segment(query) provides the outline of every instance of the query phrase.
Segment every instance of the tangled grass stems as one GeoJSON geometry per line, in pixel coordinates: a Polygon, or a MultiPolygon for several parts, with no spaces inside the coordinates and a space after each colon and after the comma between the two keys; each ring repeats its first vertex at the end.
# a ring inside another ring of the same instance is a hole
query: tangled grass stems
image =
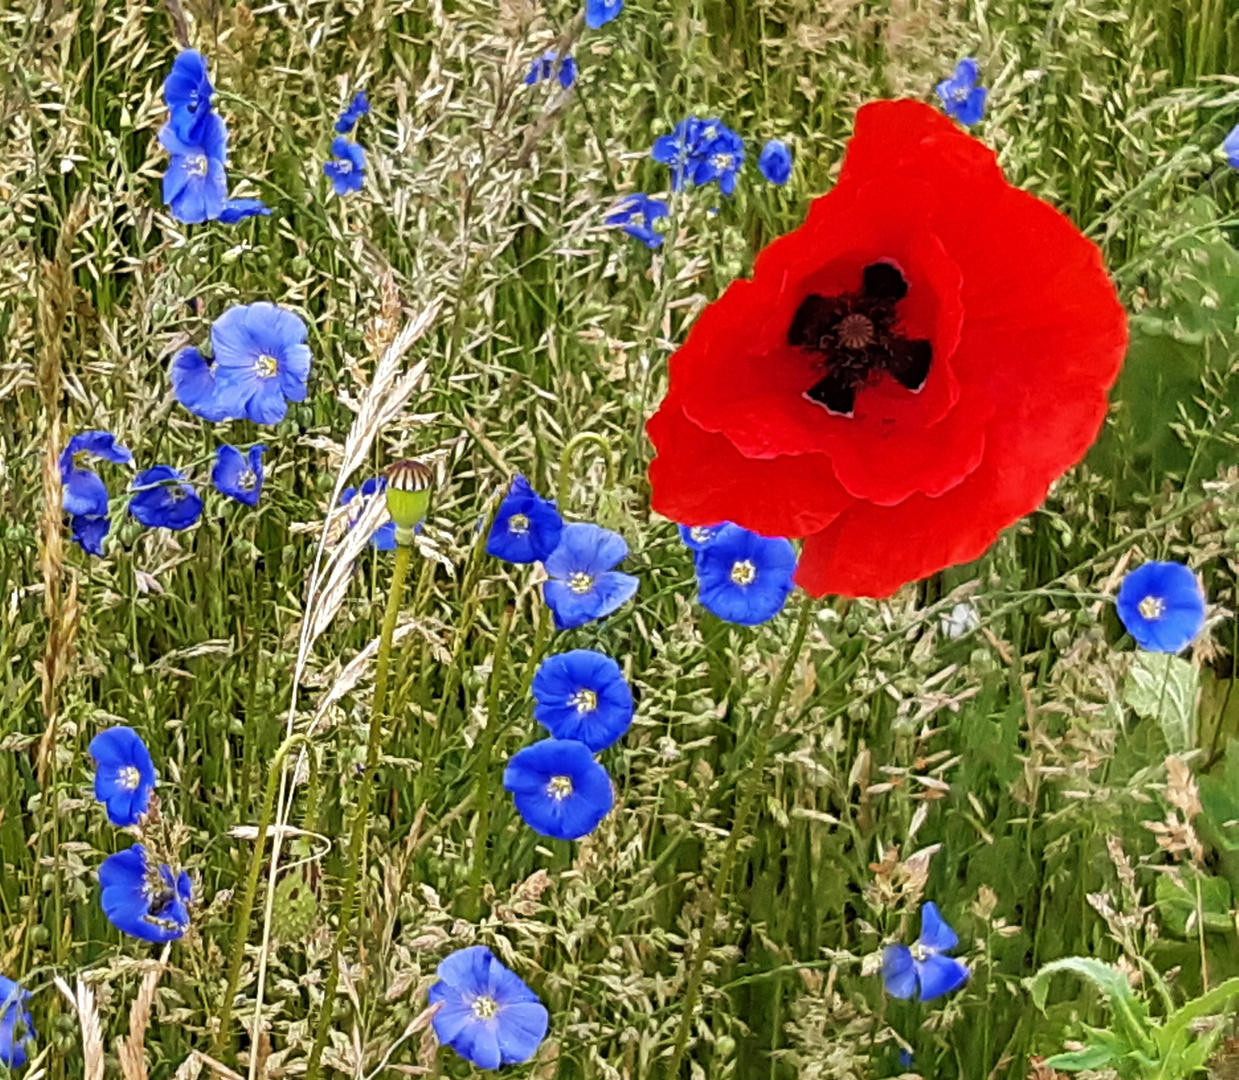
{"type": "Polygon", "coordinates": [[[750,816],[764,783],[765,766],[779,711],[803,646],[818,601],[806,594],[802,597],[795,630],[755,733],[752,749],[753,756],[743,775],[736,810],[712,889],[707,892],[703,906],[700,938],[692,956],[682,1002],[682,1010],[666,1075],[671,1080],[678,1080],[687,1048],[697,1001],[702,986],[705,964],[713,945],[717,912],[731,888],[741,838],[746,835],[750,816]]]}

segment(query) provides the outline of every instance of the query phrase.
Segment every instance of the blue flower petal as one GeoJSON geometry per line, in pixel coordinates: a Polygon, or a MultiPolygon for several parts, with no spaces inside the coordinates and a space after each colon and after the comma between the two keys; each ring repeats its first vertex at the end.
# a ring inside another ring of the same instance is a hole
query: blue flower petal
{"type": "Polygon", "coordinates": [[[765,144],[758,161],[759,170],[768,181],[777,185],[785,185],[790,178],[792,167],[792,154],[786,144],[779,140],[772,139],[765,144]]]}
{"type": "Polygon", "coordinates": [[[586,0],[586,25],[591,29],[597,29],[616,18],[624,9],[624,0],[586,0]]]}
{"type": "Polygon", "coordinates": [[[956,990],[965,984],[969,977],[969,969],[961,962],[951,957],[940,955],[931,955],[919,965],[920,997],[921,1001],[930,1001],[956,990]]]}
{"type": "Polygon", "coordinates": [[[916,993],[918,984],[915,960],[909,947],[901,944],[891,944],[884,950],[882,973],[887,992],[893,997],[906,1000],[912,998],[916,993]]]}
{"type": "Polygon", "coordinates": [[[921,913],[922,922],[919,943],[927,949],[937,952],[949,952],[958,946],[959,940],[955,931],[942,917],[936,903],[929,901],[924,904],[921,913]]]}
{"type": "Polygon", "coordinates": [[[105,554],[104,541],[110,529],[109,517],[90,515],[74,515],[71,520],[71,528],[72,540],[88,553],[100,557],[105,554]]]}
{"type": "Polygon", "coordinates": [[[144,471],[135,478],[132,487],[133,493],[129,505],[129,512],[144,526],[152,528],[161,527],[177,530],[188,528],[198,521],[203,509],[202,499],[181,473],[170,466],[160,465],[144,471]]]}

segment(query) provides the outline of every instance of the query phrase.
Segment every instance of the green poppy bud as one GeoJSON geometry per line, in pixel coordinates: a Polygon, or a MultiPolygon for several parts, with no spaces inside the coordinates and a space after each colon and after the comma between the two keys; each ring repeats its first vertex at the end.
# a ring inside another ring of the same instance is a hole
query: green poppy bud
{"type": "Polygon", "coordinates": [[[396,526],[396,539],[398,544],[406,545],[411,544],[415,526],[426,516],[434,477],[433,469],[425,463],[416,459],[406,459],[389,466],[386,472],[386,498],[389,515],[396,526]]]}

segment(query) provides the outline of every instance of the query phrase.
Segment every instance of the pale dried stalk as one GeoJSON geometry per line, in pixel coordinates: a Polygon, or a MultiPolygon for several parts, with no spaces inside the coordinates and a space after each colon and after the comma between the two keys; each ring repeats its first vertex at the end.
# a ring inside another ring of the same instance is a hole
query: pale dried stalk
{"type": "MultiPolygon", "coordinates": [[[[427,366],[425,359],[401,376],[398,366],[415,343],[433,327],[443,304],[442,298],[435,298],[397,334],[380,358],[347,437],[341,465],[328,510],[330,517],[350,476],[362,464],[382,428],[397,416],[424,378],[427,366]]],[[[346,581],[353,562],[363,548],[378,521],[366,522],[370,512],[382,514],[383,499],[372,500],[380,509],[369,508],[357,526],[334,553],[327,568],[323,564],[329,530],[322,529],[306,597],[306,607],[293,674],[285,737],[294,734],[299,686],[315,639],[328,627],[330,619],[319,619],[320,592],[327,593],[332,581],[346,581]]],[[[261,1030],[261,1016],[270,951],[271,927],[282,842],[293,800],[287,765],[281,773],[266,891],[251,1036],[256,1042],[261,1030]]],[[[248,1073],[249,1080],[257,1080],[258,1055],[251,1055],[248,1073]]],[[[343,598],[332,594],[325,597],[329,605],[334,603],[333,616],[343,598]]],[[[295,776],[305,750],[301,751],[292,769],[295,776]]]]}
{"type": "Polygon", "coordinates": [[[144,975],[139,991],[131,1007],[128,1037],[118,1041],[117,1052],[122,1072],[126,1080],[147,1080],[148,1072],[145,1057],[145,1036],[149,1026],[158,982],[165,968],[171,949],[171,943],[166,943],[157,965],[144,975]]]}
{"type": "Polygon", "coordinates": [[[54,260],[41,264],[37,277],[39,348],[37,382],[46,426],[42,472],[43,511],[40,523],[40,558],[48,633],[40,668],[42,709],[46,725],[38,750],[37,769],[40,786],[45,782],[52,759],[58,720],[57,691],[66,671],[77,629],[79,611],[76,599],[76,582],[70,581],[67,596],[64,589],[64,540],[62,522],[62,488],[59,460],[63,438],[60,409],[63,380],[62,360],[65,326],[72,303],[72,248],[88,214],[85,196],[80,194],[67,214],[61,228],[54,260]]]}
{"type": "Polygon", "coordinates": [[[105,1063],[102,1027],[95,1003],[93,990],[79,978],[74,993],[62,978],[58,976],[53,980],[56,987],[69,1002],[77,1014],[81,1031],[84,1062],[83,1080],[103,1080],[105,1063]]]}

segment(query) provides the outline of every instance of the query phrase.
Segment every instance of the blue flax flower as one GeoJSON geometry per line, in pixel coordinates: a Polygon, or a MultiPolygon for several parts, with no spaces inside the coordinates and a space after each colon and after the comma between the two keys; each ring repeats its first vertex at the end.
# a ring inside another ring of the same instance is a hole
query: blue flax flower
{"type": "Polygon", "coordinates": [[[911,948],[901,944],[890,945],[885,950],[882,970],[887,992],[893,997],[904,999],[918,997],[923,1001],[933,1000],[960,988],[969,979],[969,969],[961,962],[945,954],[956,948],[960,942],[954,930],[943,920],[935,903],[927,902],[922,909],[922,926],[919,940],[911,948]]]}
{"type": "Polygon", "coordinates": [[[712,542],[727,522],[718,525],[708,526],[679,526],[679,531],[682,541],[695,553],[699,552],[707,545],[712,542]]]}
{"type": "Polygon", "coordinates": [[[631,727],[634,710],[633,694],[616,660],[595,651],[581,649],[551,656],[541,664],[532,682],[532,692],[536,702],[534,717],[549,730],[553,738],[580,741],[596,754],[616,743],[631,727]]]}
{"type": "Polygon", "coordinates": [[[267,447],[262,444],[256,444],[245,454],[232,445],[220,445],[212,474],[213,484],[221,493],[254,508],[259,500],[264,478],[262,457],[267,447]]]}
{"type": "Polygon", "coordinates": [[[621,225],[625,233],[641,241],[652,250],[662,246],[665,237],[653,227],[655,221],[669,216],[670,208],[668,202],[640,193],[628,196],[616,205],[606,220],[607,225],[621,225]]]}
{"type": "Polygon", "coordinates": [[[541,58],[534,61],[525,79],[526,85],[533,85],[556,76],[560,84],[565,90],[573,86],[578,74],[577,62],[570,55],[559,64],[558,52],[552,50],[543,54],[541,58]]]}
{"type": "Polygon", "coordinates": [[[573,523],[564,526],[558,546],[543,562],[551,579],[543,584],[544,600],[553,611],[557,628],[562,630],[577,627],[614,612],[634,595],[639,585],[637,578],[612,569],[628,555],[628,546],[620,535],[593,524],[573,523]]]}
{"type": "Polygon", "coordinates": [[[170,111],[170,126],[179,138],[188,142],[195,141],[210,114],[213,91],[205,59],[198,50],[188,49],[178,54],[164,84],[164,99],[170,111]]]}
{"type": "Polygon", "coordinates": [[[793,577],[797,565],[794,546],[787,539],[763,537],[734,524],[727,524],[719,529],[714,538],[698,550],[695,557],[699,588],[699,598],[704,607],[724,620],[744,625],[755,625],[768,621],[780,612],[794,586],[793,577]]]}
{"type": "Polygon", "coordinates": [[[1199,581],[1189,567],[1181,563],[1152,561],[1144,564],[1124,577],[1116,602],[1121,621],[1140,647],[1146,650],[1174,654],[1186,648],[1199,633],[1205,623],[1206,611],[1205,597],[1199,581]]]}
{"type": "Polygon", "coordinates": [[[544,1040],[549,1023],[549,1014],[536,994],[513,972],[502,964],[487,947],[478,945],[456,951],[442,961],[437,969],[438,980],[429,990],[429,1004],[442,1006],[434,1015],[433,1024],[437,1038],[479,1068],[492,1070],[506,1064],[520,1064],[530,1060],[544,1040]]]}
{"type": "Polygon", "coordinates": [[[723,194],[730,196],[734,193],[745,157],[745,148],[743,138],[716,118],[705,122],[702,145],[692,178],[695,185],[699,187],[716,180],[723,194]]]}
{"type": "Polygon", "coordinates": [[[616,18],[623,10],[625,0],[586,0],[586,25],[591,29],[597,29],[616,18]]]}
{"type": "Polygon", "coordinates": [[[334,139],[332,145],[332,159],[324,164],[324,172],[332,182],[336,194],[340,196],[361,190],[364,182],[365,152],[361,145],[340,136],[334,139]]]}
{"type": "Polygon", "coordinates": [[[791,150],[783,141],[772,139],[766,143],[759,157],[758,166],[763,176],[770,182],[780,186],[785,185],[790,178],[793,162],[791,150]]]}
{"type": "Polygon", "coordinates": [[[698,167],[704,159],[705,148],[707,141],[705,134],[707,123],[691,115],[678,123],[672,133],[657,138],[650,152],[654,160],[671,168],[673,187],[677,192],[694,176],[698,167]]]}
{"type": "Polygon", "coordinates": [[[175,396],[180,404],[196,415],[211,422],[218,422],[235,418],[221,400],[217,380],[217,366],[203,357],[197,348],[191,346],[181,349],[173,360],[170,369],[170,376],[175,396]]]}
{"type": "Polygon", "coordinates": [[[531,563],[545,560],[558,545],[564,528],[564,523],[554,500],[543,498],[534,490],[524,476],[519,474],[513,479],[510,489],[500,505],[487,541],[487,554],[514,563],[531,563]]]}
{"type": "Polygon", "coordinates": [[[235,418],[245,417],[259,424],[275,424],[285,418],[288,401],[301,402],[307,395],[307,382],[311,364],[311,353],[307,343],[307,326],[295,313],[270,302],[263,301],[231,308],[212,324],[211,335],[215,366],[216,400],[219,407],[235,418]]]}
{"type": "Polygon", "coordinates": [[[96,472],[84,463],[93,456],[116,464],[133,464],[133,455],[127,448],[117,443],[115,436],[109,432],[96,430],[80,433],[72,437],[58,460],[63,488],[63,508],[69,515],[91,517],[106,516],[108,509],[108,493],[105,484],[96,472]]]}
{"type": "Polygon", "coordinates": [[[270,216],[272,211],[261,199],[249,198],[227,200],[219,216],[219,220],[222,224],[229,225],[235,224],[254,216],[270,216]]]}
{"type": "Polygon", "coordinates": [[[0,1065],[13,1070],[21,1069],[26,1065],[37,1037],[32,1018],[26,1004],[30,997],[29,992],[23,990],[16,982],[0,975],[0,1065]]]}
{"type": "Polygon", "coordinates": [[[105,554],[104,541],[110,529],[110,522],[107,516],[93,515],[74,515],[71,519],[71,538],[87,553],[101,557],[105,554]]]}
{"type": "Polygon", "coordinates": [[[360,118],[370,112],[370,106],[367,96],[364,91],[358,91],[353,98],[350,103],[335,123],[335,130],[341,134],[348,134],[353,130],[360,118]]]}
{"type": "Polygon", "coordinates": [[[935,89],[943,104],[945,112],[965,126],[972,126],[979,122],[983,116],[988,92],[986,88],[978,85],[979,69],[976,59],[970,57],[962,60],[957,64],[952,77],[939,83],[935,89]]]}
{"type": "Polygon", "coordinates": [[[192,885],[185,870],[176,875],[169,865],[152,863],[143,844],[136,844],[105,859],[100,869],[101,904],[106,917],[120,931],[150,942],[163,943],[183,937],[190,923],[188,907],[192,897],[192,885]]]}
{"type": "Polygon", "coordinates": [[[132,486],[133,493],[129,505],[130,513],[143,525],[149,528],[165,527],[174,530],[186,529],[196,523],[202,514],[203,501],[182,473],[170,466],[159,465],[140,473],[135,479],[132,486]]]}
{"type": "Polygon", "coordinates": [[[196,224],[219,218],[227,201],[226,151],[227,143],[227,127],[220,116],[208,111],[190,137],[181,137],[170,122],[160,131],[159,141],[172,157],[163,180],[163,198],[176,219],[186,224],[196,224]]]}
{"type": "Polygon", "coordinates": [[[716,180],[724,194],[733,195],[745,154],[743,138],[716,118],[703,120],[691,115],[678,124],[673,132],[657,139],[651,151],[651,157],[672,169],[673,188],[679,192],[689,180],[699,187],[716,180]]]}
{"type": "Polygon", "coordinates": [[[116,726],[99,733],[91,742],[89,751],[96,764],[95,797],[106,806],[108,817],[113,825],[124,827],[135,825],[148,808],[157,779],[156,769],[148,749],[136,731],[126,726],[116,726]]]}
{"type": "MultiPolygon", "coordinates": [[[[341,506],[347,507],[349,528],[353,528],[363,515],[371,499],[382,494],[386,488],[386,480],[383,476],[367,479],[361,486],[359,500],[357,488],[350,486],[341,493],[341,506]]],[[[395,522],[388,518],[385,523],[377,527],[371,535],[370,543],[373,548],[384,551],[393,550],[397,547],[395,522]]]]}
{"type": "Polygon", "coordinates": [[[576,840],[592,832],[611,810],[614,802],[614,792],[609,774],[595,759],[589,747],[576,740],[545,739],[521,750],[510,759],[504,774],[504,788],[513,794],[516,808],[528,825],[542,835],[565,840],[576,840]]]}
{"type": "Polygon", "coordinates": [[[1228,164],[1233,168],[1239,168],[1239,125],[1235,125],[1222,143],[1222,149],[1226,157],[1228,164]]]}

